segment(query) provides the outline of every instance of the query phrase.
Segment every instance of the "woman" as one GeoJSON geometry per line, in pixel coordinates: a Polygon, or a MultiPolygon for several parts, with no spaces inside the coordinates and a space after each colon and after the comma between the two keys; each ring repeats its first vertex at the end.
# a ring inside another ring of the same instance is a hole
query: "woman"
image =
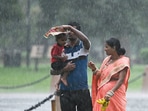
{"type": "Polygon", "coordinates": [[[93,62],[91,60],[88,64],[88,67],[92,70],[93,74],[92,87],[92,95],[93,111],[101,111],[104,109],[101,110],[102,106],[102,105],[97,103],[97,102],[100,98],[103,101],[102,97],[104,100],[108,102],[109,100],[109,103],[106,109],[104,110],[109,111],[126,111],[126,91],[128,86],[128,82],[130,74],[130,63],[129,58],[124,56],[125,52],[126,52],[124,48],[121,48],[119,39],[114,38],[110,38],[110,39],[106,41],[105,48],[106,49],[104,49],[107,55],[107,57],[106,57],[101,65],[100,69],[97,69],[97,68],[93,62]]]}

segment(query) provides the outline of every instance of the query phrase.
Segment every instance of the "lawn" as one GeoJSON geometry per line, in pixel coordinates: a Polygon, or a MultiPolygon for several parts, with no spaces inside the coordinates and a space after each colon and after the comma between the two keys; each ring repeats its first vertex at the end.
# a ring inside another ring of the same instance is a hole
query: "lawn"
{"type": "MultiPolygon", "coordinates": [[[[49,74],[49,64],[40,64],[38,70],[39,71],[35,71],[33,66],[32,66],[28,68],[24,65],[23,65],[20,67],[3,67],[1,64],[0,67],[0,93],[15,92],[49,92],[50,88],[50,78],[51,76],[49,74]]],[[[130,81],[128,89],[130,91],[140,91],[142,87],[142,76],[138,76],[143,74],[145,67],[144,65],[133,65],[131,68],[131,72],[130,81]],[[136,78],[137,77],[139,78],[136,78]]],[[[92,77],[91,72],[88,68],[88,79],[89,85],[91,88],[91,81],[92,77]]]]}
{"type": "Polygon", "coordinates": [[[131,68],[131,74],[129,82],[128,91],[141,91],[142,89],[143,78],[144,78],[143,74],[145,70],[146,66],[147,65],[133,65],[131,68]]]}
{"type": "Polygon", "coordinates": [[[40,68],[39,66],[38,71],[35,71],[34,67],[32,66],[28,68],[24,65],[20,67],[6,67],[0,66],[0,92],[49,92],[50,82],[49,69],[49,65],[40,65],[40,68]],[[43,79],[45,80],[42,80],[43,79]]]}

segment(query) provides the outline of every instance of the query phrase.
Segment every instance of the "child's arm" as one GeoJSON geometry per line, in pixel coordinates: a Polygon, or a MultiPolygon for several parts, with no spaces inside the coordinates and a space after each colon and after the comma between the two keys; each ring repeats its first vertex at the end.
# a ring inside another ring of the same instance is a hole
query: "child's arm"
{"type": "Polygon", "coordinates": [[[64,61],[67,60],[67,56],[62,56],[56,55],[52,57],[56,58],[55,59],[64,61]]]}

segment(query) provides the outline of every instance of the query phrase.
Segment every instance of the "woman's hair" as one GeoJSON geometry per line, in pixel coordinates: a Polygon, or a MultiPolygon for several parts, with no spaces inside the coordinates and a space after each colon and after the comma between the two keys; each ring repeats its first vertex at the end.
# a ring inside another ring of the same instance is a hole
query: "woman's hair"
{"type": "Polygon", "coordinates": [[[81,27],[79,23],[77,22],[69,22],[68,25],[75,26],[77,30],[81,31],[81,27]]]}
{"type": "Polygon", "coordinates": [[[111,38],[107,40],[106,39],[106,43],[111,47],[116,49],[118,55],[123,55],[127,52],[126,51],[123,47],[122,49],[121,46],[120,41],[116,38],[111,38]]]}

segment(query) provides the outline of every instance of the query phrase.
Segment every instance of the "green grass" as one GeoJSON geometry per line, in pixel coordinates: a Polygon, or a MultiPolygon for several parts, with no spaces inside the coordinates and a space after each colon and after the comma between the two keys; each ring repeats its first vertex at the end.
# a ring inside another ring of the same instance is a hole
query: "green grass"
{"type": "Polygon", "coordinates": [[[143,77],[145,77],[141,75],[144,73],[145,69],[146,66],[144,65],[133,65],[131,68],[131,73],[129,82],[128,91],[141,91],[142,89],[143,77]],[[139,78],[136,77],[140,76],[139,77],[139,78]]]}
{"type": "Polygon", "coordinates": [[[31,68],[28,68],[24,66],[18,67],[2,67],[1,65],[0,70],[0,86],[7,86],[11,87],[7,89],[0,88],[0,92],[37,92],[35,91],[40,92],[49,92],[50,82],[50,77],[46,77],[48,78],[36,84],[30,85],[27,86],[29,87],[23,87],[17,88],[14,86],[19,86],[29,84],[42,78],[49,74],[49,65],[42,65],[38,68],[38,72],[37,70],[36,72],[32,65],[31,68]]]}
{"type": "MultiPolygon", "coordinates": [[[[5,92],[3,93],[12,92],[49,92],[50,88],[50,78],[51,76],[48,77],[43,81],[36,84],[30,85],[27,87],[15,88],[12,87],[16,86],[24,85],[30,83],[31,83],[40,79],[44,77],[49,74],[49,64],[43,64],[39,65],[38,71],[36,71],[34,70],[34,66],[32,66],[29,68],[28,68],[25,66],[24,65],[20,67],[2,67],[4,66],[0,65],[0,92],[5,92]],[[8,86],[13,88],[10,89],[2,89],[1,86],[8,86]]],[[[130,81],[134,79],[136,77],[140,75],[144,72],[145,66],[143,65],[133,65],[131,68],[131,72],[130,81]]],[[[136,80],[130,83],[129,84],[128,90],[131,91],[140,91],[142,87],[142,77],[141,77],[136,80]]],[[[92,76],[90,69],[88,69],[88,78],[89,86],[91,86],[91,82],[92,76]]]]}

